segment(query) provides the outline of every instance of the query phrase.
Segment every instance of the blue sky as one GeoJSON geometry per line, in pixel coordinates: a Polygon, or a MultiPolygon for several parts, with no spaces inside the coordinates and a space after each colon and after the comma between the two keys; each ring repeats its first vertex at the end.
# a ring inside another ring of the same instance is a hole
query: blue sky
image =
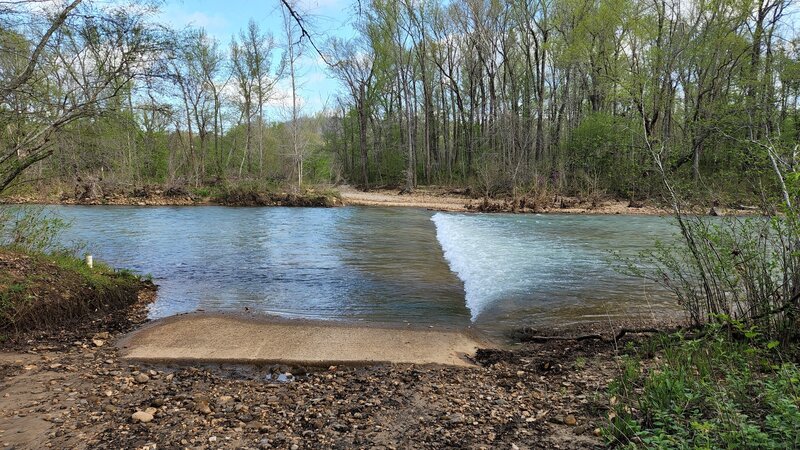
{"type": "MultiPolygon", "coordinates": [[[[227,49],[232,37],[248,26],[248,21],[252,18],[264,29],[274,36],[279,46],[285,44],[280,0],[215,0],[167,0],[161,8],[160,20],[173,27],[195,26],[205,28],[208,33],[219,40],[223,48],[227,49]]],[[[355,0],[300,0],[296,3],[298,8],[309,21],[308,27],[317,45],[323,45],[328,36],[337,36],[345,38],[353,37],[355,33],[351,25],[351,19],[355,12],[356,4],[355,0]]],[[[321,60],[311,47],[306,45],[297,69],[299,80],[298,96],[302,99],[302,114],[312,114],[323,109],[325,106],[334,107],[336,94],[340,89],[338,82],[331,77],[321,60]]],[[[275,110],[275,114],[279,114],[277,106],[285,103],[290,90],[288,81],[284,81],[276,88],[276,97],[271,102],[275,110]]]]}

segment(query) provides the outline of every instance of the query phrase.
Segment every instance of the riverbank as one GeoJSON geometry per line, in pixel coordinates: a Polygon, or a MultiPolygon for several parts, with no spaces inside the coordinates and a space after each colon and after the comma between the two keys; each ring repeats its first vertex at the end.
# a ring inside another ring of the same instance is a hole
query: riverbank
{"type": "Polygon", "coordinates": [[[319,368],[283,366],[183,365],[148,365],[125,360],[113,345],[96,345],[97,334],[65,342],[59,340],[34,342],[22,352],[0,354],[0,444],[13,448],[336,448],[594,448],[603,444],[599,433],[610,405],[605,389],[618,370],[616,351],[611,341],[554,341],[526,344],[514,350],[477,352],[478,368],[379,364],[366,367],[334,366],[319,368]]]}
{"type": "MultiPolygon", "coordinates": [[[[668,206],[655,201],[636,202],[603,198],[590,200],[567,196],[553,195],[535,198],[524,196],[513,202],[508,199],[481,199],[469,194],[468,190],[436,186],[419,187],[409,194],[397,189],[378,188],[364,191],[348,185],[308,188],[302,191],[275,191],[236,186],[226,189],[165,189],[154,187],[129,190],[121,189],[94,192],[90,195],[58,192],[29,194],[8,194],[0,198],[0,204],[114,205],[119,206],[249,206],[327,207],[350,206],[423,208],[427,210],[457,212],[591,214],[606,215],[671,215],[672,211],[668,206]]],[[[686,211],[701,215],[747,215],[759,213],[758,207],[741,205],[727,206],[697,204],[686,211]]]]}
{"type": "Polygon", "coordinates": [[[413,207],[440,211],[461,212],[503,212],[526,213],[599,214],[665,215],[671,212],[656,205],[644,204],[632,204],[628,201],[604,200],[593,204],[571,197],[556,196],[537,203],[528,199],[520,199],[516,206],[507,200],[497,199],[484,200],[467,195],[462,190],[440,187],[421,187],[410,193],[402,193],[397,189],[375,189],[364,192],[349,186],[340,186],[339,191],[345,204],[362,206],[401,207],[413,207]]]}
{"type": "MultiPolygon", "coordinates": [[[[88,312],[81,323],[23,330],[0,343],[0,444],[8,448],[221,448],[291,448],[348,447],[399,448],[419,447],[505,448],[590,448],[603,444],[599,434],[609,407],[606,387],[618,369],[617,345],[624,345],[628,335],[615,344],[611,327],[599,326],[606,339],[539,340],[520,335],[521,343],[511,350],[477,350],[472,367],[381,363],[322,367],[266,363],[243,366],[199,361],[162,363],[131,362],[113,343],[142,325],[152,291],[145,288],[135,302],[121,303],[99,315],[88,312]]],[[[39,274],[36,261],[21,264],[19,259],[7,259],[6,267],[22,267],[39,274]]],[[[51,280],[52,290],[67,298],[79,291],[51,280]]],[[[201,334],[209,329],[201,323],[194,331],[201,334]]]]}
{"type": "Polygon", "coordinates": [[[136,189],[118,188],[87,188],[70,193],[59,190],[48,192],[24,193],[12,193],[0,197],[0,204],[80,205],[96,206],[100,205],[123,206],[243,206],[330,207],[343,206],[344,204],[338,192],[327,188],[309,188],[301,190],[272,190],[259,187],[233,186],[224,188],[178,189],[174,188],[168,189],[151,186],[136,189]]]}
{"type": "MultiPolygon", "coordinates": [[[[412,207],[440,211],[460,212],[569,214],[624,215],[673,215],[671,206],[652,200],[637,202],[607,198],[600,198],[591,200],[568,196],[558,195],[541,196],[537,197],[523,196],[513,202],[509,199],[484,199],[469,195],[467,190],[432,186],[420,187],[409,193],[404,193],[397,189],[373,189],[365,192],[346,185],[338,188],[345,205],[393,207],[412,207]]],[[[758,207],[740,205],[728,206],[696,204],[686,208],[686,212],[701,215],[749,215],[759,213],[758,207]]]]}

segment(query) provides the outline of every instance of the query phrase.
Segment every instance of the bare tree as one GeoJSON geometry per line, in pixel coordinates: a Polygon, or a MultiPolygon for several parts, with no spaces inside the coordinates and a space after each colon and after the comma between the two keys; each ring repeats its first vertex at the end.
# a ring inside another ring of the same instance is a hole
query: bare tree
{"type": "Polygon", "coordinates": [[[358,116],[359,130],[359,143],[362,181],[365,189],[369,188],[367,136],[369,115],[369,95],[374,73],[373,57],[358,46],[361,41],[353,41],[347,42],[337,39],[331,39],[330,45],[335,63],[330,67],[334,74],[346,85],[351,95],[358,116]]]}
{"type": "Polygon", "coordinates": [[[26,2],[15,2],[6,13],[6,33],[15,36],[14,45],[3,48],[0,72],[0,121],[7,127],[0,143],[0,192],[8,188],[20,174],[30,166],[51,156],[55,150],[53,144],[59,134],[76,121],[102,114],[105,108],[137,79],[145,77],[155,65],[153,60],[158,57],[161,43],[155,31],[145,20],[145,11],[142,7],[132,8],[127,5],[103,6],[87,2],[73,1],[62,6],[54,13],[47,13],[48,20],[41,21],[43,13],[26,2]],[[31,32],[28,24],[34,24],[31,32]]]}

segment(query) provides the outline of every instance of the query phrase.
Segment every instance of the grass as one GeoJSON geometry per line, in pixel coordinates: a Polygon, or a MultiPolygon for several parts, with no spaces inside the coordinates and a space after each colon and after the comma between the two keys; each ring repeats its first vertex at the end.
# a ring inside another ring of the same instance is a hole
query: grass
{"type": "Polygon", "coordinates": [[[94,262],[93,267],[89,268],[83,260],[67,253],[57,253],[48,255],[40,255],[38,256],[52,262],[58,267],[63,270],[72,272],[81,276],[86,283],[96,289],[104,289],[115,288],[121,283],[136,283],[140,281],[140,277],[132,272],[127,270],[118,271],[107,265],[101,262],[94,262]]]}
{"type": "Polygon", "coordinates": [[[65,252],[41,253],[0,246],[0,265],[5,269],[0,278],[0,331],[17,333],[37,329],[49,329],[66,326],[70,323],[83,321],[92,315],[128,306],[137,301],[139,291],[143,285],[142,278],[129,271],[117,271],[103,264],[97,264],[91,269],[80,259],[65,252]]]}
{"type": "Polygon", "coordinates": [[[627,448],[735,448],[772,449],[800,447],[800,368],[786,357],[788,349],[781,349],[776,342],[765,342],[752,330],[744,337],[717,326],[708,329],[702,337],[694,339],[679,335],[661,335],[628,350],[620,364],[620,375],[609,387],[609,422],[603,433],[610,444],[627,448]]]}

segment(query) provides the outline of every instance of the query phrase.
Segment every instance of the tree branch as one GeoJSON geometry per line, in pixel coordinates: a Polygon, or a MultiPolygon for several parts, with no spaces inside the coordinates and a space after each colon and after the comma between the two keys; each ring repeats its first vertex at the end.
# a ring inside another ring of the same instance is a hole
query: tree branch
{"type": "Polygon", "coordinates": [[[0,89],[0,97],[5,97],[16,90],[30,79],[40,58],[42,53],[53,34],[63,25],[71,12],[80,4],[82,0],[75,0],[64,8],[58,16],[54,20],[35,48],[25,69],[21,74],[11,81],[5,86],[0,89]]]}

